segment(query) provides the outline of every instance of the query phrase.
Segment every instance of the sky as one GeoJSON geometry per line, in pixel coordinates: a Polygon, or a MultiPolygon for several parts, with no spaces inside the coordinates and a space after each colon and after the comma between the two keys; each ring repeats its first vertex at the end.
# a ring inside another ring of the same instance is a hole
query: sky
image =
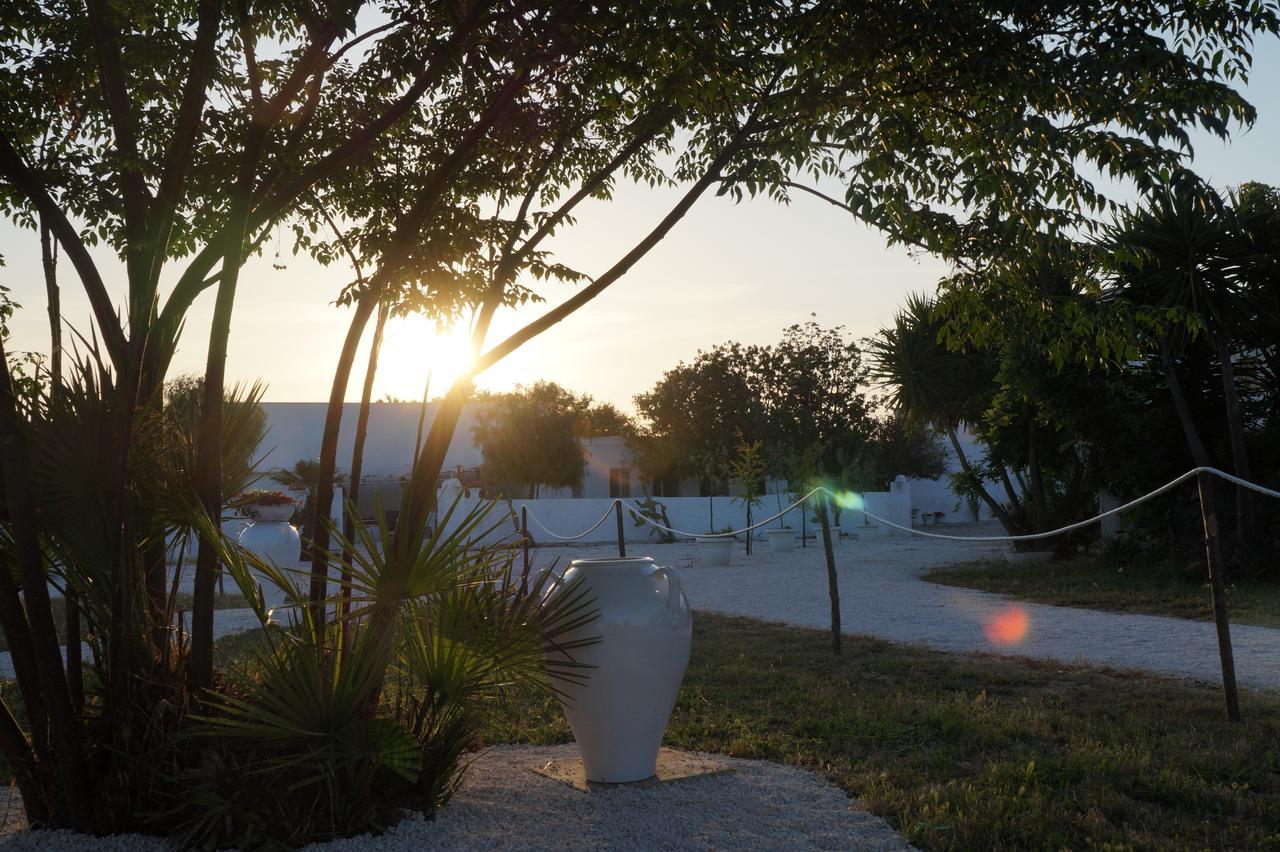
{"type": "MultiPolygon", "coordinates": [[[[602,295],[480,376],[477,386],[499,391],[545,378],[631,411],[633,395],[650,389],[665,371],[705,349],[729,340],[766,344],[776,341],[785,327],[812,318],[826,326],[842,325],[855,337],[869,336],[889,323],[909,292],[931,292],[947,268],[937,259],[886,246],[883,236],[820,200],[797,194],[789,206],[762,199],[735,204],[724,198],[704,197],[666,239],[602,295]]],[[[266,257],[251,260],[242,273],[236,299],[227,365],[228,381],[263,380],[268,401],[325,401],[351,312],[332,303],[352,275],[347,267],[325,268],[291,252],[291,241],[286,234],[267,242],[266,257]]],[[[1205,134],[1196,135],[1195,169],[1219,188],[1253,180],[1280,186],[1280,41],[1259,44],[1246,96],[1259,111],[1256,125],[1225,143],[1205,134]]],[[[560,261],[591,275],[607,269],[665,214],[677,196],[674,192],[623,184],[610,202],[583,204],[575,228],[552,245],[560,261]]],[[[430,370],[434,397],[466,361],[461,331],[439,332],[429,319],[413,318],[389,322],[374,396],[421,397],[430,370]]],[[[48,351],[48,327],[36,234],[0,222],[0,281],[22,307],[10,323],[9,352],[48,351]]],[[[171,374],[203,373],[213,288],[193,305],[171,374]]],[[[91,311],[66,262],[62,264],[63,315],[72,328],[87,335],[91,311]]],[[[536,305],[500,312],[489,339],[498,340],[548,307],[536,305]]],[[[123,270],[108,254],[94,252],[118,300],[123,296],[123,270]]],[[[571,295],[571,284],[540,285],[550,304],[571,295]]],[[[366,341],[346,398],[359,398],[366,341]]]]}

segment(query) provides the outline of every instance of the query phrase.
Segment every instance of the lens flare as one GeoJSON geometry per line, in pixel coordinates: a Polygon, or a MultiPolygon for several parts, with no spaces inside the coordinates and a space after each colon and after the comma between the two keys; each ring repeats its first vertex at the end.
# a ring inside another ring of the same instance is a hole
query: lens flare
{"type": "Polygon", "coordinates": [[[843,510],[852,510],[861,511],[864,507],[864,502],[860,493],[849,491],[836,491],[833,498],[835,503],[843,510]]]}
{"type": "Polygon", "coordinates": [[[983,625],[984,634],[991,643],[998,646],[1016,645],[1023,641],[1028,633],[1029,625],[1029,619],[1025,610],[1020,607],[1010,606],[997,613],[983,625]]]}

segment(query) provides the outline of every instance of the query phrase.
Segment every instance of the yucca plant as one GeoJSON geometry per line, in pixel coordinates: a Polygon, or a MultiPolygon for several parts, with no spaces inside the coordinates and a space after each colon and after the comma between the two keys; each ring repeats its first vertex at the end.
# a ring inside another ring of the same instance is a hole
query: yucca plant
{"type": "MultiPolygon", "coordinates": [[[[279,569],[221,536],[218,555],[251,602],[263,624],[258,650],[240,664],[219,669],[223,681],[183,736],[198,742],[199,760],[174,765],[173,804],[161,813],[165,824],[181,824],[183,844],[298,844],[335,835],[381,830],[405,806],[434,813],[452,794],[482,722],[511,686],[556,689],[559,681],[588,677],[572,654],[590,640],[561,641],[595,617],[591,599],[579,589],[557,589],[559,575],[547,571],[523,591],[514,570],[516,549],[510,542],[487,543],[507,521],[492,503],[464,510],[455,502],[434,532],[421,531],[410,565],[402,572],[391,571],[382,541],[391,541],[381,505],[375,514],[379,536],[357,524],[357,541],[347,541],[333,524],[334,548],[354,555],[345,566],[348,615],[339,615],[345,596],[339,593],[324,602],[329,617],[319,619],[297,572],[279,569]],[[253,577],[256,572],[285,590],[289,629],[270,627],[253,577]],[[374,629],[377,606],[388,606],[395,614],[389,633],[374,629]],[[562,651],[544,665],[544,648],[562,651]]],[[[217,535],[202,517],[194,520],[200,535],[217,535]]]]}

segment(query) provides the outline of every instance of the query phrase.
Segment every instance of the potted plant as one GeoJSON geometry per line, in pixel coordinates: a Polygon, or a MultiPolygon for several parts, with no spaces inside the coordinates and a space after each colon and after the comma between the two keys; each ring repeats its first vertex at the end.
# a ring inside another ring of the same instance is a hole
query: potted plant
{"type": "Polygon", "coordinates": [[[736,538],[731,527],[726,527],[718,531],[709,530],[705,535],[696,537],[695,541],[699,559],[705,567],[730,567],[732,551],[736,538]]]}
{"type": "Polygon", "coordinates": [[[295,506],[295,499],[281,491],[259,489],[244,492],[234,502],[242,516],[254,522],[274,522],[289,521],[293,514],[295,506]]]}
{"type": "Polygon", "coordinates": [[[793,551],[795,540],[795,531],[788,525],[784,525],[777,528],[769,529],[766,533],[769,544],[770,551],[774,553],[785,553],[793,551]]]}

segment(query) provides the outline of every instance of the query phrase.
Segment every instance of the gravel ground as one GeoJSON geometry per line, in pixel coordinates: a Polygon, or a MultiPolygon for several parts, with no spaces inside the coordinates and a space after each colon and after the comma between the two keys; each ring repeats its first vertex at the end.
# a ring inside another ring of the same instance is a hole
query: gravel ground
{"type": "MultiPolygon", "coordinates": [[[[933,567],[1011,554],[1007,544],[971,543],[879,535],[870,530],[836,548],[843,632],[950,651],[993,653],[1150,672],[1197,681],[1221,683],[1214,623],[1165,617],[1102,612],[1013,601],[1005,596],[925,582],[918,576],[933,567]]],[[[786,554],[770,554],[767,543],[758,543],[750,557],[739,542],[730,568],[703,568],[692,543],[642,545],[628,542],[628,555],[651,555],[660,563],[677,568],[693,608],[813,628],[830,628],[828,585],[822,548],[813,543],[786,554]]],[[[1233,624],[1231,631],[1239,683],[1252,688],[1280,692],[1280,629],[1233,624]]],[[[616,548],[604,544],[539,548],[533,552],[536,568],[589,556],[616,555],[616,548]]],[[[940,526],[936,531],[959,535],[999,535],[997,523],[940,526]]],[[[1026,570],[1035,571],[1038,565],[1028,562],[1026,570]]]]}
{"type": "MultiPolygon", "coordinates": [[[[624,787],[584,793],[532,771],[548,761],[576,756],[575,745],[548,747],[506,746],[486,750],[472,763],[456,796],[435,821],[411,813],[384,835],[357,837],[304,847],[311,852],[356,852],[360,850],[561,850],[584,849],[639,850],[779,849],[800,850],[900,850],[912,848],[883,820],[855,806],[842,791],[812,773],[762,761],[716,758],[736,770],[727,774],[690,779],[652,787],[624,787]]],[[[122,850],[141,852],[168,848],[161,840],[138,836],[95,838],[65,832],[24,832],[0,839],[0,848],[19,850],[122,850]]]]}

